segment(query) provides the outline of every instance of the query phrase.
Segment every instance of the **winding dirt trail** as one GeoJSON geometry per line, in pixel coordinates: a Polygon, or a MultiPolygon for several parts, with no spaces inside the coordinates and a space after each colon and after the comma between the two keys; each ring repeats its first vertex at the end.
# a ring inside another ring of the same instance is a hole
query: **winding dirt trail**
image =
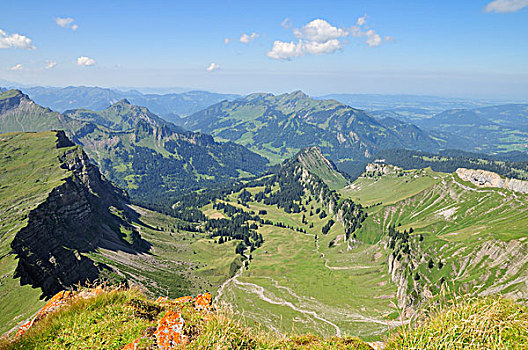
{"type": "Polygon", "coordinates": [[[244,261],[242,265],[240,268],[234,276],[223,282],[217,292],[217,294],[214,300],[213,305],[217,305],[219,301],[220,301],[226,287],[228,285],[237,281],[237,280],[242,274],[245,266],[244,261]]]}
{"type": "MultiPolygon", "coordinates": [[[[236,287],[247,293],[255,294],[261,300],[270,304],[284,306],[289,308],[296,312],[324,323],[333,328],[336,336],[341,336],[342,332],[341,328],[333,322],[314,310],[327,310],[332,307],[322,304],[305,296],[300,296],[292,289],[286,286],[279,285],[279,282],[270,277],[262,276],[264,278],[269,279],[277,290],[284,290],[293,299],[298,301],[294,303],[277,295],[268,289],[254,283],[240,281],[239,279],[243,274],[245,264],[243,264],[234,276],[222,283],[215,299],[215,305],[222,301],[226,288],[232,287],[236,287]]],[[[340,315],[349,321],[381,324],[390,327],[398,326],[405,322],[380,319],[369,317],[347,310],[334,310],[333,312],[340,315]]],[[[324,261],[324,266],[330,270],[342,270],[363,269],[372,268],[372,266],[361,266],[363,265],[338,267],[328,265],[328,259],[326,259],[324,253],[320,252],[319,240],[315,239],[315,250],[324,261]]],[[[315,234],[307,234],[309,235],[315,238],[315,234]]]]}
{"type": "MultiPolygon", "coordinates": [[[[341,329],[334,323],[320,316],[314,311],[310,310],[306,310],[296,306],[292,303],[281,298],[277,297],[273,295],[269,297],[265,295],[265,289],[261,286],[251,283],[246,282],[242,282],[238,280],[234,280],[234,283],[242,287],[242,289],[257,295],[260,299],[268,303],[276,305],[286,306],[299,313],[310,316],[333,327],[336,331],[336,336],[341,336],[341,329]]],[[[268,291],[269,295],[271,293],[268,291]]]]}

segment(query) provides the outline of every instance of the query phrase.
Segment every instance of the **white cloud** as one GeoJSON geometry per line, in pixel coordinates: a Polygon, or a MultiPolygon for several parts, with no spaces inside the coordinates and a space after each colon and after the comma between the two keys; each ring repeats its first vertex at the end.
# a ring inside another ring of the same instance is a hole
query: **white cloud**
{"type": "Polygon", "coordinates": [[[287,17],[287,18],[284,19],[281,23],[281,25],[282,27],[287,29],[291,27],[291,19],[287,17]]]}
{"type": "Polygon", "coordinates": [[[33,50],[37,48],[32,44],[32,40],[25,36],[16,33],[8,35],[7,33],[0,29],[0,49],[15,48],[33,50]]]}
{"type": "Polygon", "coordinates": [[[358,26],[362,26],[366,23],[366,19],[367,17],[365,14],[363,17],[359,17],[357,20],[356,25],[358,26]]]}
{"type": "Polygon", "coordinates": [[[382,37],[373,30],[371,29],[365,33],[367,39],[366,42],[369,47],[375,47],[380,45],[382,41],[382,37]]]}
{"type": "Polygon", "coordinates": [[[285,60],[289,59],[293,57],[301,56],[305,55],[302,49],[302,43],[286,42],[279,41],[275,41],[271,50],[267,52],[267,56],[274,59],[280,59],[285,60]]]}
{"type": "Polygon", "coordinates": [[[76,63],[80,66],[91,66],[95,65],[96,61],[94,59],[84,56],[80,56],[79,58],[78,56],[76,63]]]}
{"type": "Polygon", "coordinates": [[[55,67],[56,67],[57,63],[58,62],[52,61],[48,61],[46,64],[45,68],[47,69],[51,69],[55,67]]]}
{"type": "MultiPolygon", "coordinates": [[[[293,34],[298,38],[297,42],[286,42],[278,40],[274,41],[272,49],[267,52],[267,56],[273,59],[288,60],[294,57],[309,55],[331,54],[343,48],[343,44],[342,39],[348,36],[362,38],[369,47],[379,46],[383,41],[382,37],[373,29],[366,30],[365,26],[367,15],[358,18],[355,25],[348,28],[342,28],[332,25],[324,19],[315,19],[304,26],[300,29],[294,29],[293,34]]],[[[384,40],[394,40],[391,36],[384,40]]]]}
{"type": "Polygon", "coordinates": [[[244,33],[243,33],[239,40],[241,40],[239,41],[245,44],[248,44],[252,41],[259,37],[259,34],[257,33],[253,33],[249,35],[244,33]]]}
{"type": "Polygon", "coordinates": [[[229,38],[225,38],[223,42],[224,42],[225,46],[226,45],[233,39],[229,38]]]}
{"type": "Polygon", "coordinates": [[[322,43],[314,41],[308,41],[290,42],[275,41],[272,49],[266,54],[269,58],[287,60],[295,57],[304,56],[308,54],[317,55],[334,53],[342,47],[340,41],[336,39],[332,39],[322,43]]]}
{"type": "Polygon", "coordinates": [[[331,25],[326,21],[321,19],[315,19],[304,26],[299,30],[294,28],[294,35],[300,39],[303,39],[315,42],[322,43],[348,35],[348,33],[345,29],[336,27],[331,25]]]}
{"type": "Polygon", "coordinates": [[[528,0],[494,0],[488,4],[485,8],[486,12],[509,13],[518,11],[528,6],[528,0]]]}
{"type": "Polygon", "coordinates": [[[341,44],[338,39],[334,39],[321,43],[315,41],[303,43],[304,51],[309,54],[312,54],[316,55],[333,53],[341,48],[341,44]]]}
{"type": "Polygon", "coordinates": [[[11,67],[10,70],[15,71],[19,71],[24,69],[22,68],[24,68],[22,64],[16,64],[16,65],[11,67]]]}
{"type": "Polygon", "coordinates": [[[59,17],[55,18],[55,20],[56,24],[60,26],[60,27],[67,28],[74,30],[74,31],[79,28],[77,24],[73,24],[74,20],[73,18],[68,17],[64,18],[59,17]]]}
{"type": "Polygon", "coordinates": [[[213,62],[214,63],[212,63],[205,69],[210,72],[211,72],[219,69],[220,67],[219,65],[213,62]]]}

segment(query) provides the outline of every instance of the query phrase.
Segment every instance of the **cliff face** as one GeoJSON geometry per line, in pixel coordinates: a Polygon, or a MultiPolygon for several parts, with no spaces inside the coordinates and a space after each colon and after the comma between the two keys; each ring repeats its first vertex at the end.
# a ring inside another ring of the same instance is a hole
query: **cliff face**
{"type": "Polygon", "coordinates": [[[135,244],[129,244],[118,235],[120,225],[131,226],[127,222],[127,216],[133,215],[125,206],[126,197],[123,193],[102,177],[97,167],[91,164],[83,151],[71,143],[61,130],[57,135],[57,148],[68,148],[58,154],[60,166],[68,171],[69,176],[65,178],[63,184],[53,189],[44,202],[28,214],[28,224],[15,235],[11,247],[19,260],[15,277],[21,277],[21,284],[30,284],[34,287],[40,287],[44,295],[49,296],[74,284],[96,279],[109,268],[96,263],[84,254],[102,246],[113,246],[117,249],[132,251],[145,246],[138,235],[135,236],[135,244]],[[111,207],[124,212],[122,217],[113,216],[111,207]]]}
{"type": "Polygon", "coordinates": [[[468,181],[480,187],[489,187],[502,188],[510,190],[516,192],[524,193],[528,193],[528,181],[525,181],[517,179],[503,178],[498,174],[493,172],[482,170],[468,169],[464,168],[460,168],[456,170],[456,174],[464,181],[468,181]]]}

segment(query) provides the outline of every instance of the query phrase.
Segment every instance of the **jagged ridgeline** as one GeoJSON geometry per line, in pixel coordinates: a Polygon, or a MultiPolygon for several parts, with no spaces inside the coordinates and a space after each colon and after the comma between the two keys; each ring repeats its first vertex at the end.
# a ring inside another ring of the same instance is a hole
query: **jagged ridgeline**
{"type": "MultiPolygon", "coordinates": [[[[342,185],[347,183],[343,176],[338,172],[333,164],[323,156],[320,147],[311,147],[302,150],[293,158],[285,162],[280,168],[276,175],[272,176],[265,185],[268,189],[255,194],[255,200],[268,205],[276,205],[281,208],[287,213],[298,213],[307,211],[302,202],[302,197],[308,194],[328,210],[330,216],[336,215],[337,219],[344,225],[347,240],[354,231],[360,227],[366,216],[366,211],[358,204],[349,199],[343,199],[338,192],[330,188],[329,184],[336,186],[342,185]],[[269,189],[278,184],[278,190],[273,192],[269,189]]],[[[326,217],[327,213],[323,211],[318,214],[322,218],[326,217]]],[[[325,227],[321,233],[327,233],[330,227],[325,227]]],[[[329,226],[333,226],[333,220],[329,219],[329,226]]]]}
{"type": "Polygon", "coordinates": [[[133,199],[147,205],[167,209],[171,204],[172,195],[183,189],[198,188],[230,179],[263,173],[268,160],[239,145],[232,143],[218,143],[209,135],[186,131],[158,117],[145,108],[132,105],[126,100],[121,100],[102,111],[80,110],[70,110],[61,114],[36,104],[18,90],[11,90],[0,94],[0,132],[23,131],[65,130],[66,134],[76,143],[82,145],[91,160],[97,164],[108,178],[129,192],[133,199]]]}

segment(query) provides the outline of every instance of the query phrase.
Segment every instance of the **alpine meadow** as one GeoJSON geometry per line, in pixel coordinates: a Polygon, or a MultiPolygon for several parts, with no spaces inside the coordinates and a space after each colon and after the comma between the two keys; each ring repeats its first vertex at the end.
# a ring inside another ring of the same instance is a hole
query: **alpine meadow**
{"type": "Polygon", "coordinates": [[[33,2],[25,0],[6,4],[0,14],[0,349],[237,350],[528,349],[528,45],[528,0],[452,1],[275,1],[197,1],[33,2]]]}

